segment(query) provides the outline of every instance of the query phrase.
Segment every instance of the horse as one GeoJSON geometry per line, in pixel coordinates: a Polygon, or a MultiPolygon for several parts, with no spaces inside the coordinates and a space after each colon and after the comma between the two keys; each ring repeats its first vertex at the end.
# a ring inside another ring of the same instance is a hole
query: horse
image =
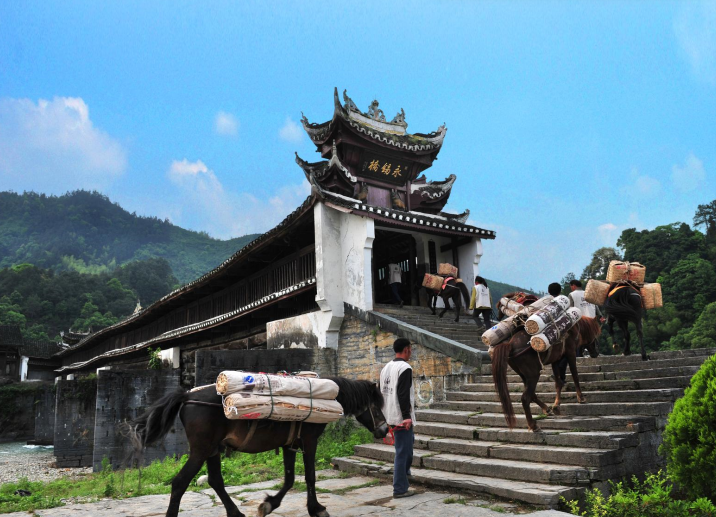
{"type": "Polygon", "coordinates": [[[633,322],[636,326],[637,336],[641,351],[641,356],[642,360],[648,360],[649,356],[646,354],[643,342],[642,313],[642,299],[640,291],[638,287],[628,282],[610,284],[609,291],[604,308],[607,315],[607,321],[608,331],[613,341],[613,348],[618,351],[619,346],[616,340],[613,326],[616,321],[624,336],[625,344],[623,355],[626,356],[631,355],[630,344],[630,334],[628,328],[629,322],[633,322]]]}
{"type": "Polygon", "coordinates": [[[438,291],[425,287],[429,300],[429,306],[433,315],[436,315],[436,304],[438,296],[443,299],[444,307],[438,317],[442,318],[446,312],[450,307],[449,301],[452,300],[455,307],[455,322],[459,322],[461,307],[460,295],[462,295],[466,308],[470,303],[470,295],[467,288],[463,282],[457,282],[454,278],[450,278],[444,284],[442,290],[438,291]]]}
{"type": "MultiPolygon", "coordinates": [[[[327,424],[265,420],[228,420],[224,414],[221,396],[217,395],[214,384],[190,391],[178,391],[162,397],[144,413],[124,426],[123,431],[134,446],[134,453],[140,462],[143,448],[161,439],[171,430],[178,413],[184,426],[190,448],[188,461],[172,481],[171,497],[166,516],[177,517],[181,499],[192,480],[206,461],[209,483],[225,506],[228,517],[244,517],[226,491],[221,471],[221,453],[225,450],[254,453],[283,449],[284,484],[275,496],[267,495],[258,510],[259,516],[264,517],[279,507],[284,496],[293,485],[297,448],[303,449],[308,512],[311,517],[329,517],[328,510],[317,501],[315,485],[315,458],[318,441],[327,424]]],[[[346,415],[352,415],[378,439],[386,437],[388,428],[382,412],[383,396],[375,383],[364,380],[352,380],[338,377],[330,379],[339,385],[339,393],[336,399],[341,405],[346,415]]]]}
{"type": "MultiPolygon", "coordinates": [[[[560,415],[561,391],[564,385],[560,378],[557,362],[566,355],[575,386],[578,402],[583,404],[586,400],[581,391],[576,362],[577,350],[581,347],[587,348],[592,358],[598,356],[598,349],[596,341],[601,332],[601,328],[597,320],[593,318],[581,317],[577,324],[570,329],[564,339],[541,354],[532,349],[529,343],[531,336],[523,329],[514,334],[512,338],[493,347],[492,362],[493,381],[498,394],[506,421],[510,429],[515,427],[516,419],[507,384],[507,368],[508,364],[523,380],[524,389],[521,399],[529,430],[535,432],[540,430],[531,414],[530,403],[536,402],[545,415],[560,415]],[[551,409],[535,395],[542,368],[548,364],[552,366],[555,381],[556,397],[551,409]]],[[[509,293],[506,297],[513,296],[518,293],[509,293]]],[[[535,300],[527,300],[526,305],[530,304],[535,300]]],[[[498,305],[498,314],[503,313],[498,305]]]]}

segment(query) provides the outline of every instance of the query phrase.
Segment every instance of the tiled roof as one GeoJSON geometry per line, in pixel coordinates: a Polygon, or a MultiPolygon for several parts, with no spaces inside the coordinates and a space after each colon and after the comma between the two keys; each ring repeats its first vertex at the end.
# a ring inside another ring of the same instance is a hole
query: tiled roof
{"type": "Polygon", "coordinates": [[[0,346],[8,347],[21,347],[23,344],[23,339],[20,328],[19,326],[4,325],[0,325],[0,346]]]}

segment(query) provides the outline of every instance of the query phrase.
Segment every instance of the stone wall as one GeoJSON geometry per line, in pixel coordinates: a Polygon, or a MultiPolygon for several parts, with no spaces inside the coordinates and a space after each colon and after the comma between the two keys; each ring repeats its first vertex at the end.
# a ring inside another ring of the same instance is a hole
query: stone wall
{"type": "Polygon", "coordinates": [[[291,371],[308,370],[315,371],[323,377],[336,375],[335,350],[322,348],[314,349],[241,350],[230,350],[220,351],[200,350],[196,352],[196,385],[200,386],[214,383],[218,374],[224,370],[239,370],[257,372],[275,373],[281,371],[291,371]]]}
{"type": "MultiPolygon", "coordinates": [[[[394,358],[393,343],[398,336],[392,333],[383,331],[378,326],[372,327],[360,319],[350,316],[345,316],[341,329],[337,354],[337,375],[353,378],[378,381],[382,367],[394,358]]],[[[413,369],[413,378],[416,391],[416,406],[425,407],[434,402],[445,401],[445,391],[473,381],[479,373],[479,368],[473,367],[421,345],[415,344],[410,362],[413,369]]]]}
{"type": "Polygon", "coordinates": [[[90,380],[60,380],[56,385],[56,401],[54,435],[54,451],[58,467],[67,467],[92,466],[93,462],[94,435],[97,386],[97,379],[90,380]]]}
{"type": "MultiPolygon", "coordinates": [[[[107,457],[114,469],[129,466],[132,450],[128,440],[121,435],[118,428],[122,422],[131,420],[143,413],[148,407],[163,396],[181,388],[181,372],[177,369],[165,369],[163,370],[129,371],[104,370],[99,372],[97,386],[96,413],[94,431],[93,467],[95,471],[101,470],[103,458],[107,457]]],[[[174,427],[161,443],[144,449],[144,464],[173,455],[179,456],[188,452],[188,446],[181,420],[177,417],[174,427]]]]}
{"type": "Polygon", "coordinates": [[[56,391],[54,385],[45,385],[41,390],[36,393],[34,404],[34,437],[31,443],[39,445],[52,445],[54,441],[55,412],[56,400],[56,391]]]}
{"type": "Polygon", "coordinates": [[[34,433],[34,402],[36,393],[42,388],[38,385],[29,385],[25,383],[15,383],[0,387],[0,441],[19,441],[32,440],[34,433]]]}

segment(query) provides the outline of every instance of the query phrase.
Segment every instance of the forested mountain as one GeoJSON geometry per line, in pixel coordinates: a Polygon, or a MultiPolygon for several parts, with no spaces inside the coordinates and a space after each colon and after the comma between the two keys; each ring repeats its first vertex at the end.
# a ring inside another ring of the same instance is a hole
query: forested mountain
{"type": "Polygon", "coordinates": [[[76,191],[59,197],[33,193],[0,192],[0,269],[27,263],[41,268],[90,273],[112,273],[116,267],[133,261],[159,257],[167,259],[173,273],[180,283],[186,283],[206,273],[257,236],[249,235],[225,241],[214,239],[204,233],[186,230],[154,217],[143,217],[130,213],[98,192],[76,191]]]}

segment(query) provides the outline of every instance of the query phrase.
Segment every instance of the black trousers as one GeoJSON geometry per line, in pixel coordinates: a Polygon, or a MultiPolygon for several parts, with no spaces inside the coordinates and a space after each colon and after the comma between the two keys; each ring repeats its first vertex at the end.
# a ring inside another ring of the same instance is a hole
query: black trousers
{"type": "Polygon", "coordinates": [[[401,282],[395,282],[390,284],[391,290],[392,290],[393,298],[396,304],[402,304],[403,302],[399,292],[401,286],[401,282]]]}
{"type": "Polygon", "coordinates": [[[487,329],[492,327],[491,319],[492,311],[491,309],[473,309],[473,317],[476,323],[479,327],[480,323],[479,320],[481,315],[482,316],[486,330],[487,329]]]}

